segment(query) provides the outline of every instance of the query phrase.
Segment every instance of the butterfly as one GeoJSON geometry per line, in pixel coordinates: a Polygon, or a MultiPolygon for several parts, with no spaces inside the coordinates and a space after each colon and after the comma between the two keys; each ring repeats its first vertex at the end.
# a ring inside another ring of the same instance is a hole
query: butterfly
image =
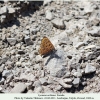
{"type": "Polygon", "coordinates": [[[42,55],[46,55],[53,51],[54,50],[56,49],[54,47],[50,40],[46,37],[42,37],[44,38],[42,39],[39,51],[39,53],[42,57],[42,55]]]}

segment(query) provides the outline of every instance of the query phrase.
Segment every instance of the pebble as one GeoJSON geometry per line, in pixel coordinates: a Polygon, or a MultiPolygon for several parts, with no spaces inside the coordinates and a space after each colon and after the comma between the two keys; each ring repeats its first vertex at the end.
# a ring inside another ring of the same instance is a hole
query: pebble
{"type": "Polygon", "coordinates": [[[82,76],[83,75],[79,72],[75,72],[72,74],[76,77],[81,78],[82,76]]]}
{"type": "Polygon", "coordinates": [[[43,3],[44,6],[50,3],[52,0],[44,0],[43,3]]]}
{"type": "Polygon", "coordinates": [[[38,87],[39,87],[41,86],[41,82],[38,80],[34,82],[33,86],[38,87]]]}
{"type": "Polygon", "coordinates": [[[14,45],[16,44],[16,38],[7,38],[8,43],[13,46],[14,45]]]}
{"type": "Polygon", "coordinates": [[[8,13],[10,14],[15,13],[15,9],[14,8],[8,7],[8,13]]]}
{"type": "Polygon", "coordinates": [[[24,40],[27,45],[32,45],[33,43],[30,38],[31,37],[25,36],[24,40]]]}
{"type": "Polygon", "coordinates": [[[54,19],[52,21],[53,26],[59,29],[64,29],[65,27],[64,21],[62,19],[58,18],[54,19]]]}
{"type": "Polygon", "coordinates": [[[36,87],[34,90],[35,93],[42,93],[43,91],[43,90],[42,86],[38,86],[40,87],[36,87]]]}
{"type": "Polygon", "coordinates": [[[74,87],[78,87],[80,82],[80,78],[75,78],[72,83],[73,83],[74,87]]]}
{"type": "Polygon", "coordinates": [[[39,81],[40,79],[41,84],[45,86],[48,85],[48,81],[44,78],[40,78],[39,81]]]}
{"type": "Polygon", "coordinates": [[[90,34],[92,36],[100,37],[100,29],[96,29],[96,27],[94,30],[88,31],[87,30],[88,34],[90,34]]]}
{"type": "Polygon", "coordinates": [[[53,17],[52,13],[48,10],[46,12],[46,19],[48,20],[52,20],[53,18],[53,17]]]}
{"type": "Polygon", "coordinates": [[[3,84],[4,84],[5,80],[3,77],[0,77],[0,85],[3,84]]]}
{"type": "Polygon", "coordinates": [[[66,81],[68,83],[72,81],[68,79],[69,80],[64,80],[62,79],[58,81],[61,86],[62,84],[62,87],[67,88],[71,88],[73,86],[70,84],[66,84],[66,81]]]}
{"type": "Polygon", "coordinates": [[[11,93],[23,93],[26,89],[27,88],[25,84],[23,83],[16,83],[16,85],[14,87],[10,92],[11,93]]]}
{"type": "Polygon", "coordinates": [[[1,6],[0,13],[1,15],[4,14],[8,13],[7,12],[7,8],[8,7],[4,6],[2,8],[1,6]]]}
{"type": "Polygon", "coordinates": [[[96,71],[96,67],[91,65],[92,64],[87,64],[85,70],[85,74],[89,74],[96,71]]]}
{"type": "Polygon", "coordinates": [[[22,80],[26,80],[34,82],[35,80],[35,76],[33,74],[29,73],[30,74],[21,73],[20,78],[18,79],[22,80]]]}
{"type": "Polygon", "coordinates": [[[2,76],[5,77],[7,77],[11,75],[12,74],[11,70],[3,70],[2,76]]]}

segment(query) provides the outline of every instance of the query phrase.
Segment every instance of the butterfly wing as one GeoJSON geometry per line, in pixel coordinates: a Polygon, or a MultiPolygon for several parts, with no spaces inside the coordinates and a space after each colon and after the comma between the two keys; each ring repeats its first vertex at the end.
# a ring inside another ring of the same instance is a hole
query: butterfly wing
{"type": "Polygon", "coordinates": [[[45,55],[49,53],[55,49],[53,45],[47,37],[44,37],[41,42],[40,48],[39,51],[40,55],[45,55]]]}

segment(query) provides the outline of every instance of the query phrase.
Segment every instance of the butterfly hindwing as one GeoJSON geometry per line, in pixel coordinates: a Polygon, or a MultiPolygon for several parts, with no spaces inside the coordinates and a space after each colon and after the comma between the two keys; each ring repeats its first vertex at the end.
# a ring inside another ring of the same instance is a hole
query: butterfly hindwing
{"type": "Polygon", "coordinates": [[[53,45],[47,37],[44,37],[41,42],[40,48],[39,51],[40,55],[45,55],[49,53],[55,49],[53,45]]]}

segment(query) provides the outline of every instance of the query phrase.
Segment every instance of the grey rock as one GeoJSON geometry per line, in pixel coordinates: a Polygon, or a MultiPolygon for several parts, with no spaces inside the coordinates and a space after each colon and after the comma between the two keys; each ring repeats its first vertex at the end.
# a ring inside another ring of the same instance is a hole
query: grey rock
{"type": "Polygon", "coordinates": [[[66,83],[71,83],[72,81],[72,79],[68,78],[66,78],[62,80],[66,83]]]}
{"type": "Polygon", "coordinates": [[[45,86],[48,85],[48,81],[44,78],[40,78],[39,81],[40,79],[41,84],[45,86]]]}
{"type": "Polygon", "coordinates": [[[34,35],[41,29],[37,28],[30,28],[30,33],[32,33],[34,35]]]}
{"type": "Polygon", "coordinates": [[[71,74],[68,70],[67,72],[64,76],[64,78],[69,78],[71,74]]]}
{"type": "Polygon", "coordinates": [[[72,74],[76,77],[81,78],[82,76],[83,75],[79,72],[75,72],[72,74]]]}
{"type": "Polygon", "coordinates": [[[33,74],[29,73],[30,74],[21,73],[20,78],[18,79],[22,80],[26,80],[34,82],[35,80],[35,76],[33,74]]]}
{"type": "Polygon", "coordinates": [[[8,13],[10,14],[15,13],[15,9],[14,8],[8,7],[8,13]]]}
{"type": "Polygon", "coordinates": [[[43,4],[44,6],[51,2],[53,0],[44,0],[43,4]]]}
{"type": "Polygon", "coordinates": [[[68,79],[62,79],[58,80],[59,84],[63,86],[61,87],[67,88],[71,88],[73,86],[70,84],[65,84],[67,83],[71,83],[72,80],[68,79]]]}
{"type": "Polygon", "coordinates": [[[28,90],[27,94],[28,93],[35,93],[31,90],[28,90]]]}
{"type": "Polygon", "coordinates": [[[13,73],[9,70],[4,70],[2,74],[3,77],[7,77],[11,75],[13,73]]]}
{"type": "Polygon", "coordinates": [[[0,77],[0,85],[3,84],[4,84],[5,79],[2,77],[0,77]]]}
{"type": "Polygon", "coordinates": [[[39,87],[41,86],[41,82],[38,80],[34,82],[33,86],[38,87],[39,87]]]}
{"type": "Polygon", "coordinates": [[[52,21],[53,26],[60,29],[64,29],[65,27],[64,21],[62,19],[58,18],[54,19],[52,21]]]}
{"type": "Polygon", "coordinates": [[[53,18],[53,17],[52,13],[48,10],[46,12],[46,19],[48,20],[52,20],[53,18]]]}
{"type": "Polygon", "coordinates": [[[31,33],[27,30],[25,30],[22,32],[26,35],[29,35],[31,33]]]}
{"type": "Polygon", "coordinates": [[[37,87],[34,89],[35,94],[36,93],[43,93],[43,87],[41,86],[37,87]]]}
{"type": "Polygon", "coordinates": [[[30,90],[32,87],[32,82],[28,82],[24,84],[26,85],[28,90],[30,90]]]}
{"type": "Polygon", "coordinates": [[[100,61],[100,56],[98,56],[97,59],[97,61],[100,61]]]}
{"type": "Polygon", "coordinates": [[[6,18],[6,15],[1,15],[1,20],[0,18],[1,22],[1,23],[5,22],[6,18]]]}
{"type": "Polygon", "coordinates": [[[44,64],[46,67],[48,72],[50,72],[50,75],[56,77],[61,77],[65,75],[66,71],[65,65],[63,64],[67,61],[66,60],[64,55],[66,54],[63,50],[59,50],[59,49],[54,53],[50,54],[50,56],[46,57],[44,63],[44,64]],[[51,58],[53,59],[50,59],[51,58]],[[52,69],[53,69],[53,70],[52,71],[52,69]]]}
{"type": "Polygon", "coordinates": [[[87,31],[87,33],[91,35],[91,36],[100,37],[100,29],[94,28],[96,29],[90,30],[92,31],[87,31]]]}
{"type": "Polygon", "coordinates": [[[9,92],[12,93],[23,93],[26,89],[27,88],[25,84],[23,83],[17,83],[14,88],[9,92]]]}
{"type": "Polygon", "coordinates": [[[100,54],[100,50],[96,50],[98,51],[88,52],[84,55],[86,55],[86,60],[92,60],[97,58],[100,54]]]}
{"type": "Polygon", "coordinates": [[[54,91],[47,87],[45,88],[44,89],[44,93],[54,93],[54,91]]]}
{"type": "Polygon", "coordinates": [[[58,91],[60,91],[62,88],[62,86],[60,85],[58,85],[54,88],[58,91]]]}
{"type": "Polygon", "coordinates": [[[15,45],[17,41],[16,42],[16,38],[7,38],[8,43],[13,46],[14,45],[15,45]]]}
{"type": "Polygon", "coordinates": [[[85,70],[85,74],[89,74],[96,71],[96,67],[91,65],[92,64],[87,64],[85,70]]]}
{"type": "Polygon", "coordinates": [[[82,85],[85,86],[87,85],[87,82],[82,82],[82,85]]]}
{"type": "Polygon", "coordinates": [[[4,6],[0,8],[0,12],[1,16],[2,14],[6,14],[7,12],[7,8],[8,7],[4,6]]]}
{"type": "Polygon", "coordinates": [[[72,83],[73,83],[74,87],[78,87],[80,83],[80,78],[75,78],[72,83]]]}
{"type": "Polygon", "coordinates": [[[42,68],[39,64],[35,64],[34,69],[35,70],[41,70],[42,68]]]}
{"type": "Polygon", "coordinates": [[[0,75],[3,71],[3,67],[0,67],[0,75]]]}
{"type": "Polygon", "coordinates": [[[0,85],[0,93],[3,89],[0,85]]]}
{"type": "Polygon", "coordinates": [[[30,38],[31,37],[25,36],[24,40],[27,45],[32,45],[33,43],[30,38]]]}

